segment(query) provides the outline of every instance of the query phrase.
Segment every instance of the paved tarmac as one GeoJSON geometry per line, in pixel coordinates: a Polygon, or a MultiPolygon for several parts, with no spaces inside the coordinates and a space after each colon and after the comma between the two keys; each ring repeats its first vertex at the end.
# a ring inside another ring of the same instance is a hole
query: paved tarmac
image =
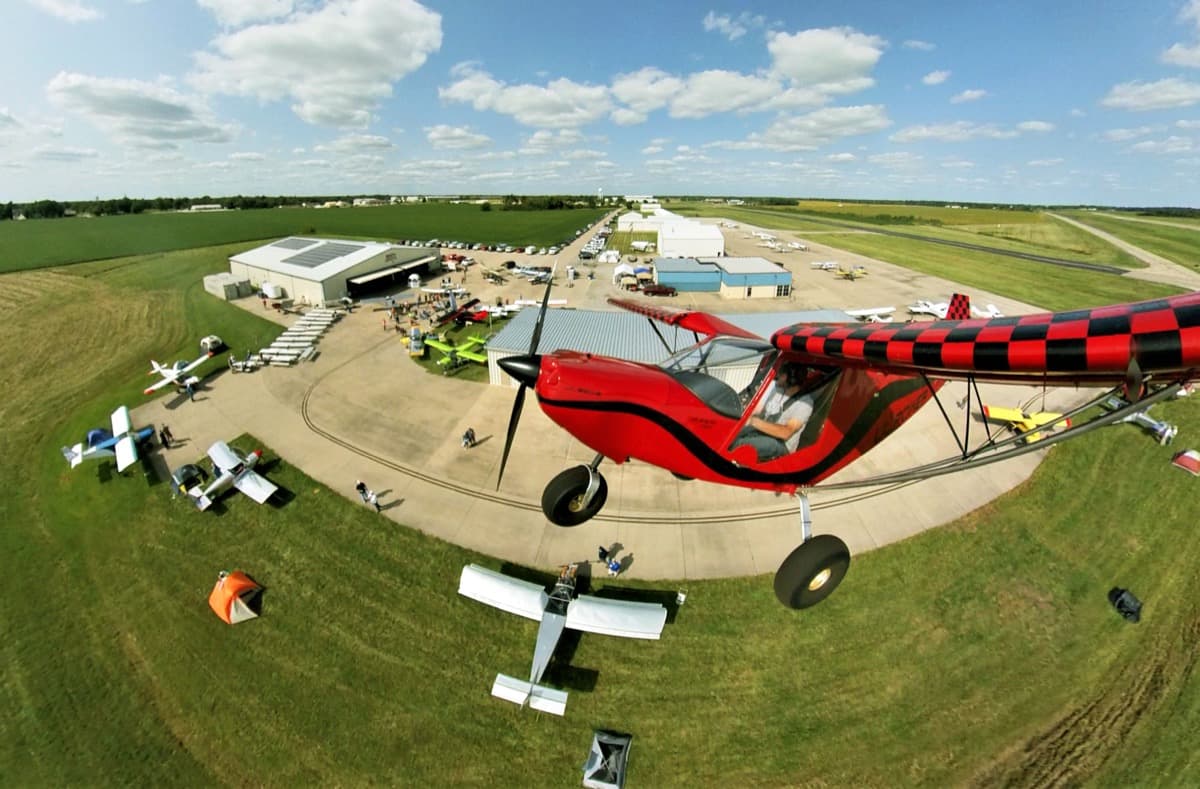
{"type": "MultiPolygon", "coordinates": [[[[575,528],[554,527],[541,514],[539,501],[544,484],[566,467],[590,461],[593,453],[544,417],[533,396],[528,397],[501,490],[496,491],[496,476],[515,390],[429,374],[409,359],[397,333],[381,329],[381,314],[364,305],[334,325],[319,344],[319,356],[292,368],[269,367],[242,375],[223,370],[209,377],[194,401],[168,394],[134,410],[135,424],[169,425],[182,446],[165,452],[170,467],[197,460],[212,442],[250,432],[312,477],[357,503],[354,481],[361,478],[379,494],[384,517],[485,554],[529,566],[547,568],[595,557],[597,546],[621,543],[626,575],[646,579],[693,579],[771,573],[801,539],[796,499],[676,478],[662,470],[639,463],[601,465],[609,486],[608,502],[599,516],[575,528]],[[468,426],[475,428],[480,444],[464,451],[459,438],[468,426]]],[[[1022,483],[1049,449],[981,468],[895,488],[812,492],[815,532],[838,534],[855,554],[882,546],[958,518],[1022,483]]],[[[710,294],[682,294],[666,304],[723,312],[895,306],[902,321],[904,306],[918,299],[945,300],[958,289],[953,283],[826,247],[815,233],[804,236],[811,249],[782,255],[761,248],[743,227],[725,230],[729,255],[760,255],[784,264],[793,272],[797,290],[791,300],[729,301],[710,294]],[[869,277],[851,282],[811,268],[811,262],[828,259],[869,266],[869,277]]],[[[856,479],[953,455],[956,445],[938,408],[932,403],[872,451],[829,481],[856,479]]],[[[1041,390],[1010,386],[981,388],[988,403],[1014,406],[1038,398],[1036,407],[1061,410],[1081,401],[1080,391],[1041,390]]],[[[567,298],[570,307],[603,307],[606,296],[615,295],[610,266],[597,266],[595,279],[556,289],[555,298],[567,298]]],[[[477,269],[470,270],[467,284],[483,300],[537,296],[528,284],[485,285],[477,269]]],[[[949,384],[941,399],[961,433],[965,412],[956,405],[966,385],[949,384]]],[[[1007,314],[1036,311],[1034,307],[973,290],[974,304],[994,303],[1007,314]]],[[[237,304],[286,324],[296,317],[261,312],[261,302],[249,298],[237,304]]],[[[522,256],[472,252],[487,265],[522,256]]],[[[560,257],[587,271],[575,258],[581,239],[560,257]]],[[[982,423],[971,421],[972,437],[982,435],[982,423]]],[[[774,231],[785,243],[796,235],[774,231]]]]}

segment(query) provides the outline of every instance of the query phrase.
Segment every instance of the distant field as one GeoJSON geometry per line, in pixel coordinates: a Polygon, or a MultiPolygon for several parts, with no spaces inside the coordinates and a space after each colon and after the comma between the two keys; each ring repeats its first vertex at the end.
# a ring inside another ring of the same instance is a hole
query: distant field
{"type": "MultiPolygon", "coordinates": [[[[974,251],[868,233],[847,233],[820,236],[821,243],[899,265],[917,271],[1010,297],[1026,303],[1053,310],[1073,309],[1104,304],[1141,300],[1178,293],[1179,288],[1108,274],[1096,273],[974,251]]],[[[930,294],[929,298],[946,298],[951,294],[930,294]]]]}
{"type": "Polygon", "coordinates": [[[433,239],[547,245],[574,238],[576,232],[606,214],[602,209],[575,209],[556,211],[481,211],[479,206],[430,203],[413,205],[328,209],[289,208],[197,213],[153,213],[139,215],[0,222],[0,272],[32,269],[92,260],[274,238],[290,235],[316,235],[384,240],[433,239]]]}
{"type": "Polygon", "coordinates": [[[1041,221],[1037,211],[971,208],[956,208],[886,203],[844,203],[836,201],[801,200],[793,206],[765,206],[743,207],[704,203],[677,203],[666,206],[669,210],[704,216],[726,216],[733,218],[738,214],[749,211],[746,215],[767,213],[785,217],[809,214],[852,222],[882,221],[886,224],[898,221],[919,225],[940,224],[950,226],[961,225],[1000,224],[1010,225],[1041,221]]]}
{"type": "Polygon", "coordinates": [[[1191,230],[1157,221],[1133,221],[1118,219],[1093,212],[1078,211],[1062,213],[1078,221],[1109,233],[1119,238],[1195,271],[1200,271],[1200,223],[1196,223],[1196,229],[1191,230]]]}
{"type": "MultiPolygon", "coordinates": [[[[1194,738],[1200,719],[1196,635],[1200,630],[1200,543],[1192,534],[1196,480],[1166,464],[1171,453],[1128,424],[1105,429],[1055,449],[1029,483],[954,524],[855,559],[847,582],[826,604],[800,615],[775,602],[769,577],[688,583],[689,597],[657,643],[584,636],[572,645],[569,667],[552,666],[551,681],[572,686],[571,707],[560,721],[489,698],[491,677],[527,666],[537,626],[456,596],[457,572],[466,561],[495,562],[386,521],[272,455],[269,436],[241,437],[240,447],[267,446],[267,475],[289,494],[282,508],[258,507],[235,493],[213,513],[196,513],[137,472],[119,478],[92,464],[69,473],[57,448],[103,420],[115,404],[140,400],[147,357],[191,354],[196,337],[215,329],[240,346],[279,328],[201,292],[199,278],[226,265],[229,246],[0,276],[9,324],[0,351],[0,475],[0,553],[4,555],[0,695],[0,774],[10,786],[239,786],[360,785],[529,787],[577,785],[593,726],[633,732],[629,786],[1198,785],[1200,777],[1194,738]],[[219,569],[244,568],[267,586],[262,620],[230,628],[209,613],[205,599],[219,569]],[[1142,624],[1129,626],[1110,609],[1104,594],[1115,585],[1129,586],[1147,604],[1142,624]]],[[[1187,436],[1200,436],[1200,398],[1155,407],[1187,436]]],[[[675,590],[678,584],[620,580],[625,590],[675,590]]],[[[189,445],[172,458],[199,458],[204,448],[189,445]]]]}

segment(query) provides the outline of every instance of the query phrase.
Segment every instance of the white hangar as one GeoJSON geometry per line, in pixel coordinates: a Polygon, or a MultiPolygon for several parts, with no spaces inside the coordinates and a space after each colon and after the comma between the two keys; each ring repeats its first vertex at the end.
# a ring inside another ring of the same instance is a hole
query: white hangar
{"type": "Polygon", "coordinates": [[[253,288],[273,298],[288,298],[299,304],[320,305],[349,296],[353,298],[402,287],[411,273],[426,275],[441,272],[441,259],[438,249],[407,247],[379,242],[289,237],[229,257],[230,272],[237,280],[249,280],[253,288]]]}

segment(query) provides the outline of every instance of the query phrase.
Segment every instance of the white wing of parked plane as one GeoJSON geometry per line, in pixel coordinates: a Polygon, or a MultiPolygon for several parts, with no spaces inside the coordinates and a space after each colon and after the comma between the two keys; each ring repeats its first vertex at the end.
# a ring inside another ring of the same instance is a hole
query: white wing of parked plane
{"type": "Polygon", "coordinates": [[[585,595],[573,599],[567,609],[566,628],[599,634],[629,638],[659,639],[667,617],[667,609],[660,604],[618,600],[585,595]]]}
{"type": "Polygon", "coordinates": [[[263,504],[278,490],[277,486],[252,470],[248,469],[235,477],[233,484],[240,491],[258,503],[263,504]]]}
{"type": "Polygon", "coordinates": [[[469,598],[504,611],[536,621],[541,620],[549,596],[542,586],[510,577],[503,574],[471,563],[463,568],[460,578],[459,593],[469,598]]]}
{"type": "Polygon", "coordinates": [[[121,406],[112,413],[111,417],[112,433],[118,440],[115,446],[116,465],[119,473],[138,461],[138,455],[135,438],[132,434],[131,421],[127,407],[121,406]]]}
{"type": "Polygon", "coordinates": [[[244,464],[244,460],[237,455],[224,441],[217,441],[209,447],[207,454],[219,471],[233,471],[244,464]]]}

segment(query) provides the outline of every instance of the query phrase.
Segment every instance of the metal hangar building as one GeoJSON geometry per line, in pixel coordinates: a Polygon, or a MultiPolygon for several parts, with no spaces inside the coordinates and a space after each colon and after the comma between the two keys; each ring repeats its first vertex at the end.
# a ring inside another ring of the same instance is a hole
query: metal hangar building
{"type": "Polygon", "coordinates": [[[441,259],[438,249],[403,246],[381,242],[307,238],[292,236],[229,257],[230,271],[238,280],[249,280],[253,288],[273,298],[288,298],[299,304],[322,305],[346,297],[356,298],[379,292],[389,292],[405,284],[410,274],[428,275],[441,272],[441,259]]]}

